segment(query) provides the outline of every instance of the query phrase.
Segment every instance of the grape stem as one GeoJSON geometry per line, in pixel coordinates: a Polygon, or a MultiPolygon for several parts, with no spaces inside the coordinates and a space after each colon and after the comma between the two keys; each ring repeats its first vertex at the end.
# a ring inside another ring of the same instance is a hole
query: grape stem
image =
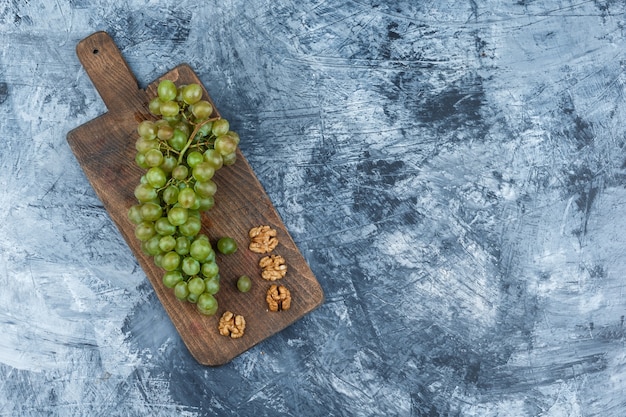
{"type": "Polygon", "coordinates": [[[184,147],[180,152],[178,159],[178,164],[181,164],[185,153],[188,149],[193,141],[198,132],[201,127],[210,122],[212,122],[220,119],[220,117],[213,117],[215,118],[210,118],[201,122],[197,124],[196,124],[194,129],[190,135],[188,140],[184,147]]]}

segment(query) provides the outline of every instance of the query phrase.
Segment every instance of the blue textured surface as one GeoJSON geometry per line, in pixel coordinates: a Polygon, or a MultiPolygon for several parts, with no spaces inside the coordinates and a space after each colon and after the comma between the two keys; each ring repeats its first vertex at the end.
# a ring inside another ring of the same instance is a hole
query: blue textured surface
{"type": "Polygon", "coordinates": [[[626,5],[620,1],[318,1],[258,0],[218,2],[134,0],[120,2],[77,0],[46,2],[0,0],[0,351],[0,416],[364,416],[385,415],[443,417],[548,416],[623,417],[626,413],[625,287],[626,263],[625,115],[626,5]],[[97,30],[108,30],[143,86],[183,61],[192,65],[226,118],[242,138],[241,147],[327,295],[324,306],[220,368],[201,367],[189,355],[136,262],[87,181],[66,142],[66,133],[106,110],[75,55],[75,43],[97,30]]]}

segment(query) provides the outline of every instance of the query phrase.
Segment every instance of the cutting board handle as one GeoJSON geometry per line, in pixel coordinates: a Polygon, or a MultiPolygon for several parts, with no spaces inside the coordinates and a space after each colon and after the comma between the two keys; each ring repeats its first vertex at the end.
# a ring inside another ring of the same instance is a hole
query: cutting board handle
{"type": "Polygon", "coordinates": [[[110,112],[123,112],[130,108],[135,108],[144,104],[143,95],[138,93],[139,88],[137,80],[109,34],[103,31],[99,31],[87,37],[79,42],[76,48],[76,52],[79,59],[106,106],[110,112]]]}

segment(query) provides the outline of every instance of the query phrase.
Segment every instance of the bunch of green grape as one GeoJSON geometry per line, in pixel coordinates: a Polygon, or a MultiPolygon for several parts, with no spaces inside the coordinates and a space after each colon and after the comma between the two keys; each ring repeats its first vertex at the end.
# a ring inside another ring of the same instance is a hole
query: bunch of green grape
{"type": "Polygon", "coordinates": [[[137,203],[128,210],[128,217],[135,225],[135,235],[141,242],[142,251],[153,257],[154,263],[165,271],[162,280],[165,286],[172,289],[178,299],[195,303],[200,312],[207,315],[216,314],[218,305],[214,295],[219,291],[220,285],[219,267],[216,263],[216,254],[207,236],[201,232],[201,213],[212,208],[217,187],[212,179],[216,171],[235,162],[239,136],[230,130],[228,120],[213,116],[214,110],[210,103],[203,99],[203,88],[197,84],[176,86],[171,80],[163,80],[158,84],[157,96],[149,101],[149,110],[157,119],[141,121],[137,128],[136,152],[135,163],[146,171],[134,191],[137,203]]]}

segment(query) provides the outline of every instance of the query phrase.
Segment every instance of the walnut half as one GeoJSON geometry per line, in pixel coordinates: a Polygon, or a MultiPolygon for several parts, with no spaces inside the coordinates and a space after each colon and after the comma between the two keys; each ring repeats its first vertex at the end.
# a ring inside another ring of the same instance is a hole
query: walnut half
{"type": "Polygon", "coordinates": [[[268,305],[269,310],[275,312],[283,310],[289,310],[291,303],[291,296],[290,292],[286,287],[282,285],[278,286],[273,283],[268,290],[266,296],[266,301],[268,305]]]}
{"type": "Polygon", "coordinates": [[[239,338],[243,336],[246,325],[244,317],[240,315],[236,315],[229,311],[226,311],[222,316],[219,321],[218,328],[221,335],[225,336],[229,336],[232,338],[239,338]]]}
{"type": "Polygon", "coordinates": [[[286,275],[287,271],[287,266],[283,257],[279,255],[272,255],[270,256],[266,256],[260,259],[259,266],[263,269],[261,274],[263,279],[270,281],[274,281],[282,278],[286,275]]]}
{"type": "Polygon", "coordinates": [[[259,253],[261,254],[270,252],[278,245],[277,232],[269,226],[264,225],[250,229],[249,234],[250,241],[249,248],[252,252],[259,253]]]}

